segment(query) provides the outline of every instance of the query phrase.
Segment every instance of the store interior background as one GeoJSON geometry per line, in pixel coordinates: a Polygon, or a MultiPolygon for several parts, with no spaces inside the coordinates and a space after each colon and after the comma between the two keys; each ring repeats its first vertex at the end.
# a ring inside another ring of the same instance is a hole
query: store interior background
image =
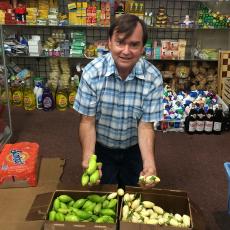
{"type": "MultiPolygon", "coordinates": [[[[179,189],[187,191],[190,199],[196,203],[202,211],[207,224],[207,229],[214,230],[230,230],[230,217],[227,213],[227,195],[228,183],[224,167],[224,162],[230,161],[230,132],[224,132],[220,135],[209,135],[201,134],[189,135],[182,132],[168,132],[156,131],[156,138],[155,155],[158,175],[162,181],[155,187],[170,189],[179,189]]],[[[59,157],[66,160],[63,174],[59,181],[64,184],[80,184],[80,178],[82,173],[81,162],[81,150],[78,136],[79,120],[79,115],[70,108],[63,112],[55,110],[47,112],[37,110],[29,112],[11,105],[12,127],[12,136],[10,143],[26,141],[37,142],[40,146],[39,156],[51,158],[59,157]]],[[[195,38],[200,42],[202,48],[206,48],[225,49],[230,50],[230,32],[226,30],[220,31],[216,30],[212,31],[205,31],[199,30],[194,33],[195,38]]],[[[12,59],[20,66],[27,67],[41,71],[40,74],[44,74],[48,65],[48,59],[44,60],[21,59],[20,57],[12,59]]],[[[229,9],[220,4],[209,1],[208,3],[210,7],[216,7],[224,13],[229,13],[229,9]]],[[[69,60],[73,66],[77,62],[74,58],[69,60]]],[[[44,30],[45,37],[49,36],[50,30],[44,30]]],[[[99,37],[106,37],[106,33],[102,30],[99,37]]],[[[26,33],[33,34],[33,30],[26,28],[26,33]]],[[[92,41],[94,34],[94,29],[89,37],[92,41]]],[[[8,30],[15,30],[11,26],[8,30]]],[[[68,34],[72,29],[67,29],[68,34]]]]}

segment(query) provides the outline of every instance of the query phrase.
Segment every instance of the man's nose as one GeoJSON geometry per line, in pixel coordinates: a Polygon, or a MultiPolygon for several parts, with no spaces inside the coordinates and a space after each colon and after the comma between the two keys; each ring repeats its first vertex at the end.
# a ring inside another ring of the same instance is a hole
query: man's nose
{"type": "Polygon", "coordinates": [[[129,53],[130,51],[130,47],[127,43],[124,47],[123,52],[125,53],[129,53]]]}

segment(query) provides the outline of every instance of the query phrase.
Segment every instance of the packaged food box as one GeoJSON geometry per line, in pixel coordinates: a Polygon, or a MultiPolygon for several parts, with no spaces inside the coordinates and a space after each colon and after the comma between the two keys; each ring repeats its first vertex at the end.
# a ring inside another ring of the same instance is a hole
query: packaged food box
{"type": "Polygon", "coordinates": [[[38,171],[40,163],[39,154],[39,146],[37,143],[27,142],[20,142],[13,144],[6,144],[2,150],[0,154],[0,188],[19,187],[23,187],[36,186],[38,179],[38,171]]]}

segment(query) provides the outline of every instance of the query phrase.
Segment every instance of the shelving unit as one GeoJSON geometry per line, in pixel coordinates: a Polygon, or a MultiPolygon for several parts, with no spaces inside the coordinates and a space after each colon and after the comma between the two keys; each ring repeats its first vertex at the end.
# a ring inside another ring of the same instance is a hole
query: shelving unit
{"type": "MultiPolygon", "coordinates": [[[[224,50],[230,50],[230,28],[208,28],[204,29],[195,24],[193,27],[183,28],[179,26],[169,27],[170,23],[181,22],[184,20],[185,15],[189,15],[191,20],[197,21],[198,12],[202,4],[205,4],[214,10],[219,10],[226,14],[230,14],[230,1],[192,0],[155,0],[157,1],[148,0],[136,1],[139,2],[143,2],[145,12],[152,12],[154,18],[160,7],[165,9],[166,12],[169,19],[169,25],[162,27],[158,27],[155,25],[153,19],[153,26],[148,26],[148,34],[151,41],[155,40],[159,42],[164,39],[172,39],[176,40],[181,39],[186,39],[186,52],[184,60],[158,59],[148,58],[149,61],[155,63],[166,63],[171,62],[178,63],[180,62],[191,66],[193,61],[202,62],[208,62],[218,66],[218,60],[203,60],[195,58],[193,51],[198,45],[202,48],[210,48],[224,50]]],[[[109,27],[105,26],[92,26],[68,25],[64,26],[22,25],[3,25],[5,39],[10,34],[14,33],[19,36],[24,35],[28,37],[32,35],[40,35],[42,39],[42,42],[46,41],[53,31],[58,29],[63,30],[67,37],[70,38],[70,33],[81,29],[86,32],[87,44],[89,44],[97,40],[107,40],[109,27]]],[[[20,56],[15,56],[11,55],[6,57],[6,64],[11,61],[15,62],[19,66],[33,70],[34,75],[46,78],[49,70],[48,58],[55,58],[57,57],[49,57],[42,55],[38,57],[22,55],[20,56]]],[[[78,61],[84,65],[91,60],[84,57],[66,56],[58,58],[67,58],[72,70],[78,61]]],[[[68,11],[67,7],[68,1],[63,0],[59,0],[59,12],[63,13],[67,13],[68,11]]],[[[114,0],[109,0],[112,10],[114,7],[114,0]]],[[[114,20],[113,9],[111,12],[111,22],[114,20]]]]}
{"type": "Polygon", "coordinates": [[[2,26],[0,26],[0,73],[0,88],[1,94],[4,92],[6,101],[2,101],[0,98],[0,151],[10,138],[12,134],[11,116],[10,111],[9,94],[8,90],[7,77],[7,70],[3,67],[6,65],[5,60],[3,49],[2,50],[3,44],[3,33],[2,26]]]}

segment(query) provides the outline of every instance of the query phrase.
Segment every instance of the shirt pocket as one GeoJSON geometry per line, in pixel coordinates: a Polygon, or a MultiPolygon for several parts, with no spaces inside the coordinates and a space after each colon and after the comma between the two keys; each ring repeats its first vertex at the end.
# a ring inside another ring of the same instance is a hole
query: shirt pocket
{"type": "Polygon", "coordinates": [[[134,106],[130,106],[129,109],[129,117],[131,117],[135,120],[139,121],[141,119],[143,112],[141,108],[134,106]]]}

